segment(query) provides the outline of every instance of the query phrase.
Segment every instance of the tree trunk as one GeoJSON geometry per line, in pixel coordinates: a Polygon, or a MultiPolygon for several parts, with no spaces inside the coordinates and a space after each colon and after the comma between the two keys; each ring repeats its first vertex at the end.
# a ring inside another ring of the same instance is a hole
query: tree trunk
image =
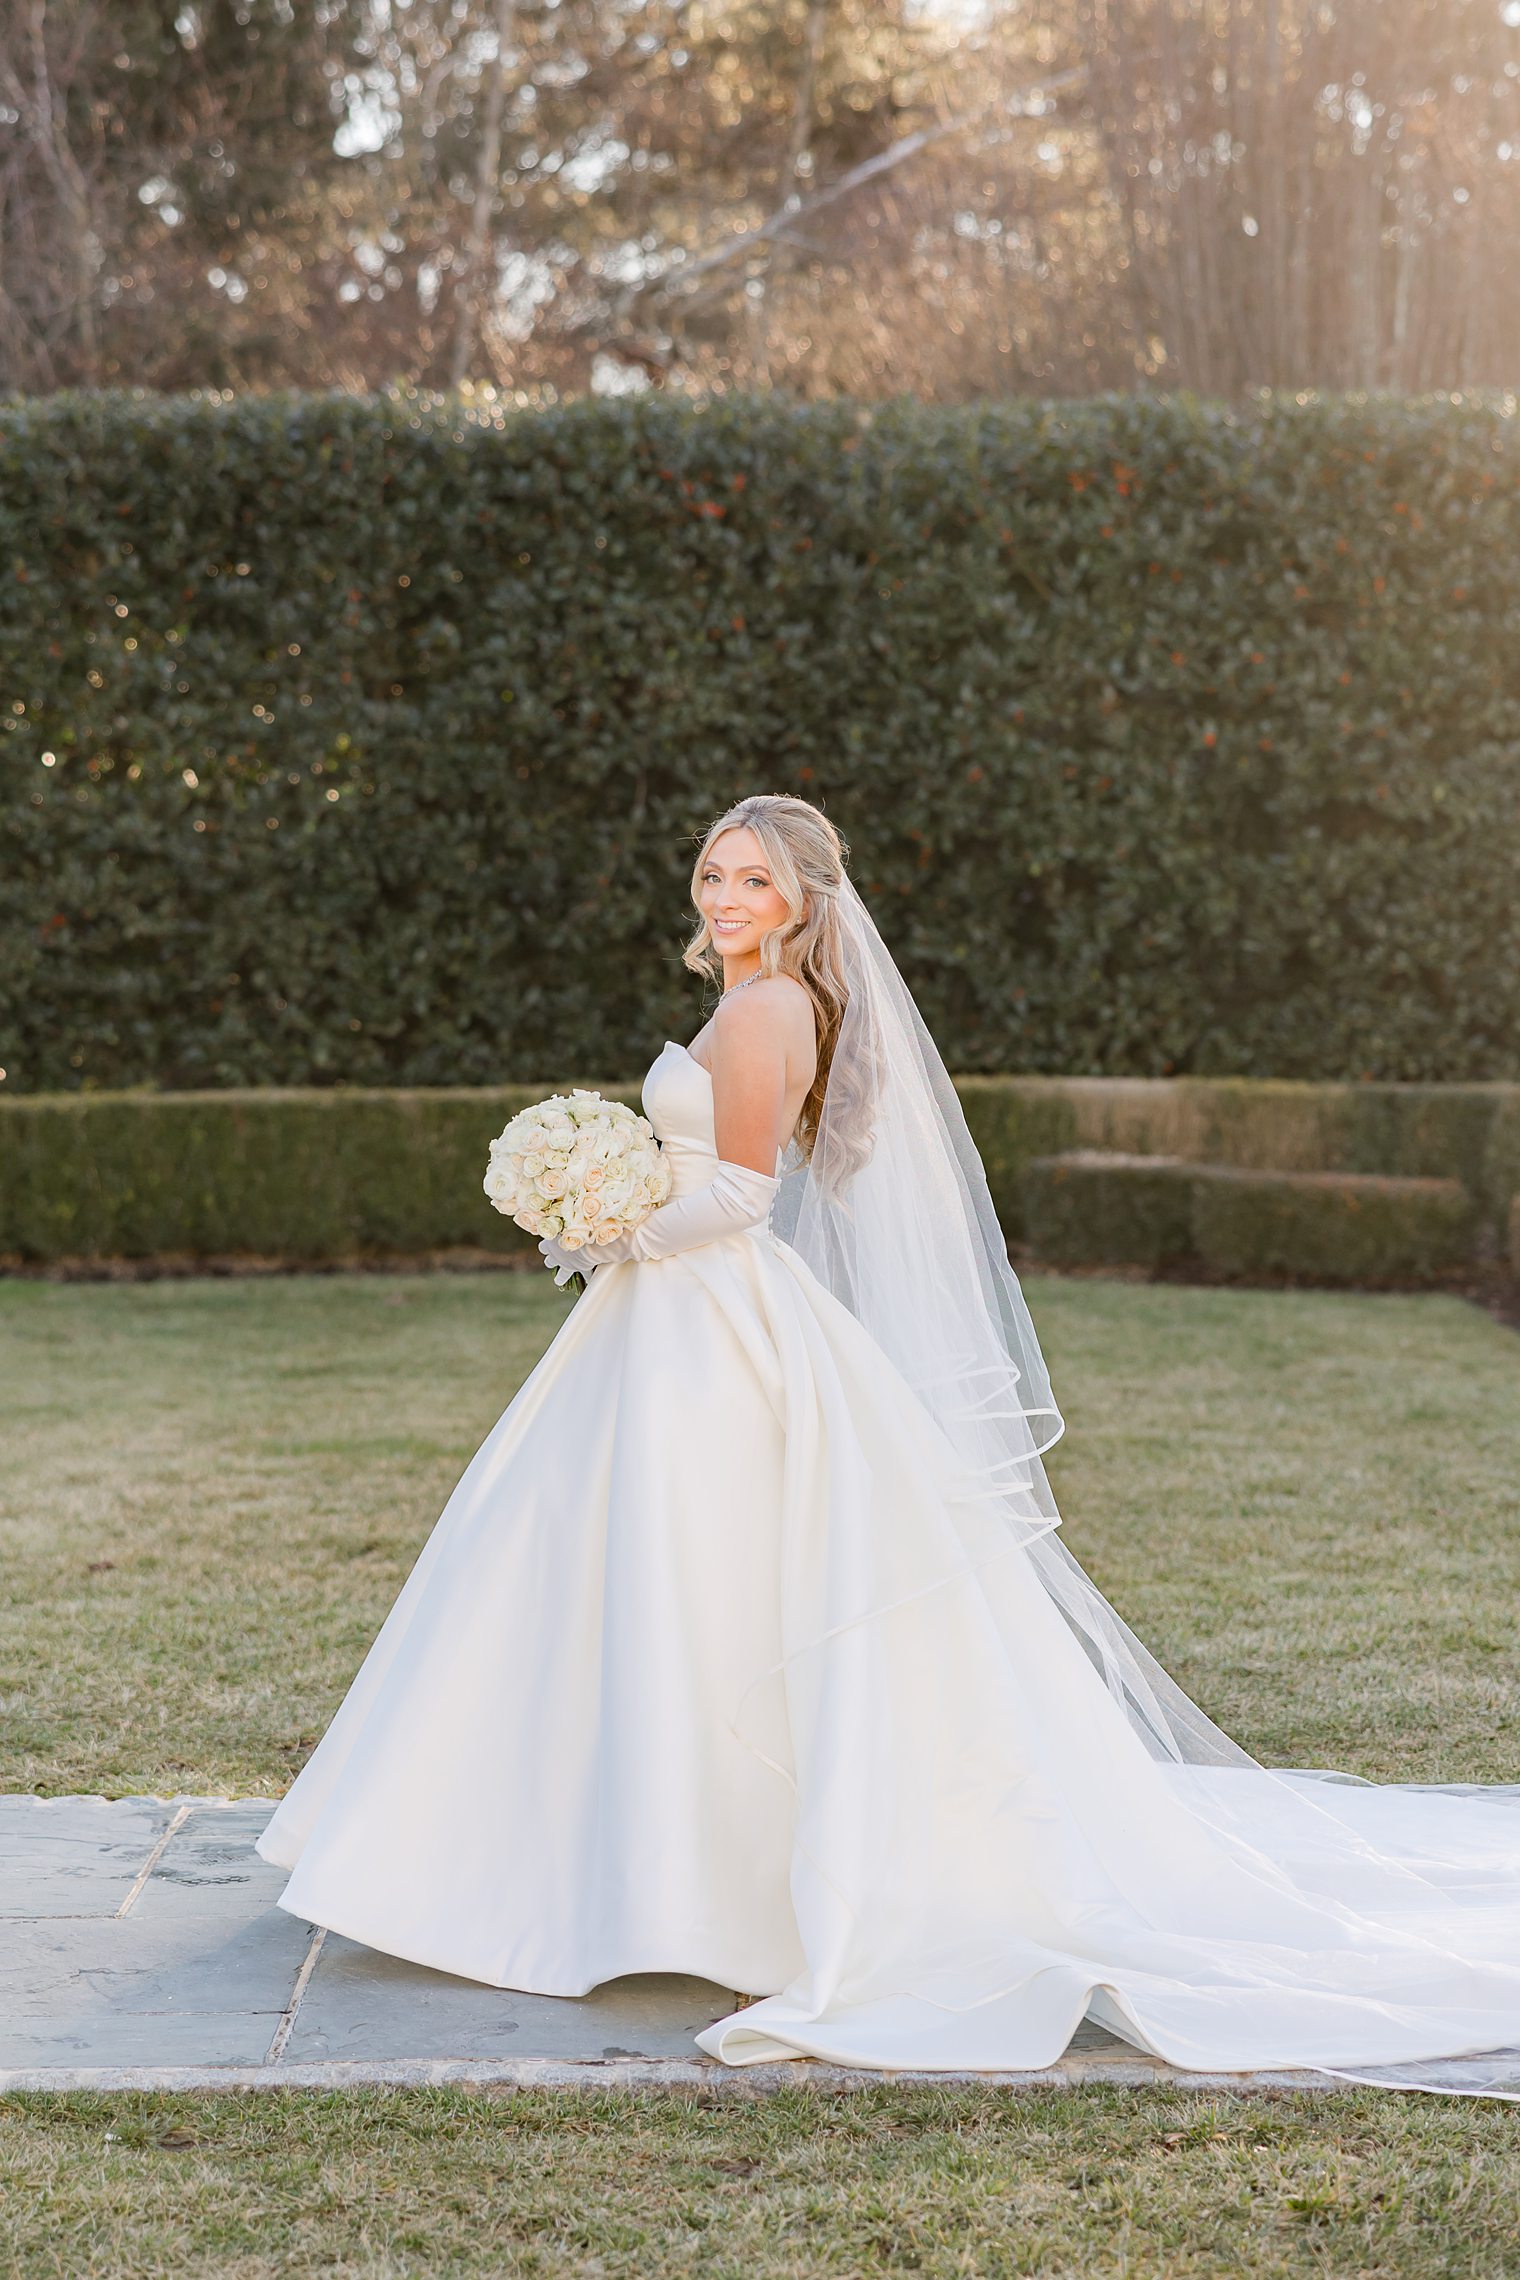
{"type": "Polygon", "coordinates": [[[451,384],[458,389],[468,377],[486,297],[488,261],[493,251],[492,219],[499,189],[503,116],[508,55],[515,26],[515,0],[495,0],[496,54],[485,88],[471,220],[465,246],[464,274],[460,286],[451,367],[451,384]]]}

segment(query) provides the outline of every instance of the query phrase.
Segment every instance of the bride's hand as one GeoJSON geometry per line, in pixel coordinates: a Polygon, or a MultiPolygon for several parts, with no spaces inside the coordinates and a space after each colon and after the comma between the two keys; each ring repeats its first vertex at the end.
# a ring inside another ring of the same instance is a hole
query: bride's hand
{"type": "Polygon", "coordinates": [[[538,1249],[545,1262],[555,1273],[556,1287],[563,1287],[572,1275],[581,1273],[587,1276],[597,1267],[621,1262],[635,1256],[632,1235],[626,1235],[604,1244],[588,1243],[573,1251],[567,1250],[551,1238],[540,1238],[538,1249]]]}
{"type": "Polygon", "coordinates": [[[541,1238],[537,1247],[546,1264],[554,1273],[556,1287],[563,1288],[574,1274],[585,1271],[597,1262],[587,1254],[596,1248],[590,1245],[579,1252],[565,1250],[551,1238],[541,1238]]]}
{"type": "Polygon", "coordinates": [[[574,1256],[591,1267],[621,1263],[637,1255],[634,1246],[634,1234],[628,1234],[605,1243],[588,1243],[574,1256]]]}

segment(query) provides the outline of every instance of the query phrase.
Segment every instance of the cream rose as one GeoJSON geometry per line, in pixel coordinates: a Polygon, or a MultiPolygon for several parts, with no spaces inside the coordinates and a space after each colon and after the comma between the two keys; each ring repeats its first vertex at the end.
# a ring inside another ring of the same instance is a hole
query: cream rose
{"type": "Polygon", "coordinates": [[[567,1096],[555,1096],[519,1113],[492,1142],[482,1188],[493,1206],[535,1236],[548,1236],[569,1253],[590,1242],[611,1242],[635,1227],[670,1195],[671,1177],[650,1124],[625,1103],[607,1101],[591,1091],[578,1090],[567,1096]]]}

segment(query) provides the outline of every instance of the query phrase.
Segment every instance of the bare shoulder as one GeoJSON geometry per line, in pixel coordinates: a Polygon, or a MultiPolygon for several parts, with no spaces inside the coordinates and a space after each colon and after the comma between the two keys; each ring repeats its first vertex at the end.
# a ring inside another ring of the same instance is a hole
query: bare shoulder
{"type": "Polygon", "coordinates": [[[791,975],[782,974],[750,983],[719,1008],[714,1021],[713,1044],[720,1052],[726,1045],[741,1053],[747,1050],[781,1047],[793,1063],[816,1057],[817,1043],[814,1004],[806,988],[791,975]]]}

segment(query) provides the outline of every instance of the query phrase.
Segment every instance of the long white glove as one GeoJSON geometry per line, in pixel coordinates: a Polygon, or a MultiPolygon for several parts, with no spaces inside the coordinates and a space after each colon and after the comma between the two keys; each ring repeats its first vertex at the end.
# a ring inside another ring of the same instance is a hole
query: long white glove
{"type": "Polygon", "coordinates": [[[566,1251],[550,1239],[542,1239],[538,1248],[556,1272],[557,1284],[582,1268],[664,1258],[762,1223],[767,1216],[779,1184],[776,1177],[721,1160],[711,1183],[655,1209],[634,1231],[607,1244],[588,1244],[575,1251],[566,1251]]]}

